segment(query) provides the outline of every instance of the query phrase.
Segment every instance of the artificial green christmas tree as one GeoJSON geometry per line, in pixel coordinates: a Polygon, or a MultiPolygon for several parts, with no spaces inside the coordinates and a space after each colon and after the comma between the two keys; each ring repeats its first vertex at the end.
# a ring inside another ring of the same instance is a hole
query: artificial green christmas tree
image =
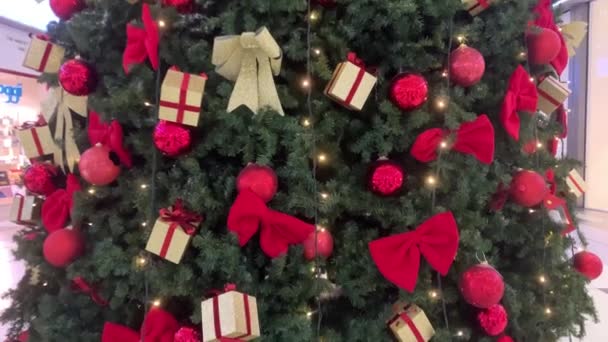
{"type": "Polygon", "coordinates": [[[8,296],[14,304],[2,314],[2,321],[11,324],[13,337],[28,329],[30,341],[138,341],[193,341],[189,337],[249,339],[259,333],[263,341],[427,341],[508,341],[556,341],[560,336],[584,336],[584,320],[594,316],[593,304],[585,289],[586,279],[574,270],[567,254],[575,242],[549,214],[558,198],[562,211],[573,215],[576,197],[567,191],[566,176],[578,162],[556,158],[547,145],[565,134],[562,106],[554,113],[542,113],[548,124],[538,125],[535,114],[539,95],[535,82],[561,73],[569,56],[563,43],[547,65],[532,65],[527,61],[526,33],[529,22],[557,32],[548,0],[463,1],[389,0],[307,1],[303,0],[175,1],[57,0],[50,4],[63,21],[49,24],[49,41],[65,49],[64,65],[57,74],[45,73],[40,79],[73,95],[88,95],[88,119],[75,112],[68,113],[72,130],[57,124],[59,114],[46,116],[57,138],[52,159],[66,170],[75,159],[74,149],[66,150],[72,138],[82,156],[74,174],[81,177],[82,191],[65,191],[48,197],[43,208],[43,222],[53,222],[53,234],[70,228],[69,239],[46,240],[52,230],[44,224],[19,234],[16,256],[37,270],[35,283],[28,274],[8,296]],[[510,182],[519,169],[534,171],[526,181],[510,182]],[[170,89],[162,84],[169,72],[173,74],[170,89]],[[225,320],[239,321],[226,331],[225,320]]]}

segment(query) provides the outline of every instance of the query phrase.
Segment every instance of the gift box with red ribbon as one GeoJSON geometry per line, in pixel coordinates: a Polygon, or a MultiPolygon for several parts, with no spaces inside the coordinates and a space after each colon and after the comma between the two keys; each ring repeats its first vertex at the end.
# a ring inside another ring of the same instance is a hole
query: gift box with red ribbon
{"type": "Polygon", "coordinates": [[[35,123],[26,123],[17,128],[17,134],[21,144],[23,147],[25,155],[29,158],[36,158],[51,154],[56,153],[57,147],[51,133],[49,126],[47,124],[40,122],[35,123]]]}
{"type": "Polygon", "coordinates": [[[174,67],[169,69],[162,84],[159,114],[160,119],[187,125],[196,127],[199,122],[201,107],[207,75],[203,73],[199,75],[184,73],[174,67]]]}
{"type": "Polygon", "coordinates": [[[40,72],[49,73],[57,73],[60,67],[65,54],[64,48],[56,44],[49,42],[47,37],[43,35],[32,36],[29,48],[24,59],[23,66],[40,72]]]}
{"type": "Polygon", "coordinates": [[[348,108],[354,110],[361,110],[365,104],[375,85],[377,78],[373,73],[367,70],[363,62],[353,53],[349,53],[347,61],[339,64],[324,92],[327,96],[348,108]]]}
{"type": "Polygon", "coordinates": [[[243,293],[237,292],[234,285],[230,284],[226,286],[225,292],[202,302],[202,342],[241,341],[247,341],[252,340],[260,336],[260,331],[256,298],[243,293]]]}
{"type": "Polygon", "coordinates": [[[569,188],[570,192],[574,194],[578,198],[582,196],[587,190],[587,185],[585,181],[576,169],[572,169],[569,173],[567,179],[566,177],[566,182],[569,188]]]}
{"type": "Polygon", "coordinates": [[[14,196],[10,211],[9,220],[17,224],[24,225],[32,225],[37,224],[40,218],[41,199],[35,196],[25,196],[18,194],[14,196]]]}
{"type": "Polygon", "coordinates": [[[467,11],[473,16],[477,16],[488,8],[489,8],[492,2],[492,0],[462,0],[464,6],[467,11]]]}
{"type": "Polygon", "coordinates": [[[388,324],[396,339],[401,342],[425,342],[430,340],[435,334],[434,329],[423,310],[414,304],[410,305],[399,303],[397,303],[394,308],[395,314],[388,324]]]}
{"type": "Polygon", "coordinates": [[[178,199],[172,207],[160,209],[160,216],[157,220],[147,243],[146,250],[176,264],[180,263],[183,256],[189,245],[191,240],[202,220],[200,215],[187,211],[184,207],[182,201],[178,199]]]}
{"type": "Polygon", "coordinates": [[[570,95],[572,91],[567,87],[568,86],[552,76],[548,76],[538,86],[539,101],[538,102],[538,109],[544,113],[549,114],[553,113],[559,106],[563,104],[570,95]]]}
{"type": "Polygon", "coordinates": [[[551,220],[556,223],[565,226],[561,233],[562,236],[568,234],[576,229],[572,216],[567,206],[566,200],[551,194],[549,194],[545,199],[543,204],[548,211],[548,214],[551,220]]]}

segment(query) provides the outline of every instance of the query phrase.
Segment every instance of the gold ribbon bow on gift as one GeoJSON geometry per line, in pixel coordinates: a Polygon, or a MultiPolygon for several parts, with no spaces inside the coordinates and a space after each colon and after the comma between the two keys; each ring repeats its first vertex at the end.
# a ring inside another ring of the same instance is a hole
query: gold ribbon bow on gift
{"type": "Polygon", "coordinates": [[[227,111],[230,112],[242,105],[246,106],[256,114],[260,108],[268,106],[280,114],[284,115],[283,109],[279,99],[273,76],[279,74],[282,61],[282,53],[281,49],[265,26],[254,32],[245,32],[240,35],[222,36],[215,38],[212,56],[212,62],[216,67],[216,72],[231,81],[236,81],[228,106],[227,111]]]}
{"type": "Polygon", "coordinates": [[[583,40],[587,33],[587,28],[588,24],[584,22],[580,21],[576,21],[560,26],[560,28],[562,35],[565,40],[568,51],[569,57],[575,56],[576,50],[579,46],[583,40]]]}
{"type": "Polygon", "coordinates": [[[60,145],[54,155],[55,164],[63,168],[66,163],[69,169],[72,173],[80,157],[80,153],[76,144],[73,133],[73,124],[71,111],[85,118],[88,116],[87,106],[88,96],[75,96],[66,92],[60,87],[54,87],[50,89],[48,98],[41,103],[42,113],[47,122],[50,122],[51,118],[56,115],[54,138],[55,142],[62,142],[63,147],[60,145]]]}

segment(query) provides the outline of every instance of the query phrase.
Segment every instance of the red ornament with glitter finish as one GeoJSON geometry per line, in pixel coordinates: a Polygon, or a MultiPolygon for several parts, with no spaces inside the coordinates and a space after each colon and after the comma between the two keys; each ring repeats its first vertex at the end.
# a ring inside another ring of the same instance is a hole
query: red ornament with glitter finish
{"type": "Polygon", "coordinates": [[[513,177],[510,189],[510,195],[512,200],[519,205],[526,207],[533,207],[541,203],[548,193],[549,189],[543,177],[539,174],[533,171],[525,170],[520,171],[513,177]]]}
{"type": "Polygon", "coordinates": [[[262,199],[266,203],[272,200],[278,189],[278,180],[276,174],[273,169],[267,166],[254,164],[249,164],[239,174],[236,181],[237,190],[240,192],[246,189],[250,190],[262,199]]]}
{"type": "Polygon", "coordinates": [[[401,73],[394,78],[390,87],[390,99],[396,106],[402,110],[408,111],[413,110],[421,106],[427,101],[429,89],[428,83],[425,78],[421,75],[413,73],[401,73]]]}
{"type": "Polygon", "coordinates": [[[487,335],[491,336],[497,336],[501,334],[506,328],[508,323],[508,316],[506,311],[502,305],[497,304],[489,307],[489,308],[478,313],[477,318],[480,325],[487,335]]]}
{"type": "Polygon", "coordinates": [[[58,74],[59,82],[65,91],[76,96],[83,96],[91,94],[94,91],[97,84],[97,75],[94,69],[90,65],[83,61],[78,59],[73,59],[66,62],[61,66],[58,74]]]}
{"type": "Polygon", "coordinates": [[[190,327],[181,327],[175,334],[173,342],[201,342],[201,335],[198,330],[198,329],[190,327]]]}
{"type": "Polygon", "coordinates": [[[498,338],[496,342],[514,342],[514,340],[509,336],[505,336],[507,335],[503,336],[499,338],[498,338]]]}
{"type": "Polygon", "coordinates": [[[403,187],[406,177],[404,170],[400,165],[392,161],[384,159],[381,159],[372,166],[369,178],[369,187],[371,191],[380,196],[389,196],[397,194],[403,187]]]}
{"type": "Polygon", "coordinates": [[[84,179],[91,184],[99,186],[108,185],[118,178],[121,170],[119,164],[113,161],[111,157],[111,150],[106,146],[98,144],[83,152],[79,164],[79,170],[82,177],[84,179]]]}
{"type": "Polygon", "coordinates": [[[40,195],[47,196],[53,193],[57,188],[54,181],[58,174],[58,169],[53,165],[46,163],[35,163],[27,169],[24,174],[24,184],[28,191],[40,195]]]}
{"type": "Polygon", "coordinates": [[[170,122],[161,120],[154,129],[153,138],[154,144],[158,150],[168,157],[177,157],[189,151],[192,143],[191,130],[180,124],[170,122]]]}
{"type": "Polygon", "coordinates": [[[593,280],[598,278],[602,273],[603,269],[603,265],[602,261],[596,254],[586,251],[582,251],[575,254],[573,260],[575,269],[589,280],[593,280]]]}
{"type": "Polygon", "coordinates": [[[163,6],[168,7],[174,7],[179,13],[184,14],[192,13],[194,11],[195,5],[194,0],[163,0],[162,2],[163,6]]]}
{"type": "Polygon", "coordinates": [[[481,263],[467,269],[461,276],[459,282],[459,289],[466,302],[478,308],[485,309],[497,304],[500,302],[504,294],[504,282],[502,277],[499,272],[487,263],[481,263]]]}
{"type": "Polygon", "coordinates": [[[307,260],[314,260],[317,254],[322,258],[328,258],[332,255],[334,246],[334,242],[333,238],[331,234],[328,230],[324,229],[318,229],[316,233],[312,232],[307,239],[303,242],[304,251],[304,255],[307,260]],[[317,241],[315,246],[315,235],[317,241]],[[316,253],[314,252],[316,247],[316,253]]]}
{"type": "Polygon", "coordinates": [[[451,80],[456,84],[463,87],[470,87],[478,83],[483,77],[485,70],[485,60],[481,53],[475,49],[463,44],[453,52],[450,57],[450,63],[449,67],[451,80]]]}
{"type": "Polygon", "coordinates": [[[85,8],[85,4],[84,0],[50,0],[49,2],[52,10],[57,17],[63,20],[68,20],[76,13],[84,9],[85,8]]]}

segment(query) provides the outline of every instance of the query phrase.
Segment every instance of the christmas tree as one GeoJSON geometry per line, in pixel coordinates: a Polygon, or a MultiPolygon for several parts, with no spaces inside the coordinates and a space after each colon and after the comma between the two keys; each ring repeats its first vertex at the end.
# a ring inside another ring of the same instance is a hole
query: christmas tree
{"type": "Polygon", "coordinates": [[[1,315],[14,337],[27,330],[31,341],[139,341],[195,341],[202,328],[203,341],[257,336],[266,341],[386,341],[392,338],[413,341],[554,341],[563,336],[583,336],[585,319],[594,318],[594,306],[585,289],[594,255],[579,255],[575,265],[569,256],[574,244],[576,194],[584,189],[570,173],[579,163],[554,156],[557,141],[566,135],[564,101],[569,90],[558,81],[568,59],[566,42],[556,25],[549,0],[440,0],[322,0],[217,1],[57,0],[49,2],[61,21],[48,24],[48,37],[33,38],[29,62],[53,89],[44,107],[47,121],[21,128],[24,138],[35,133],[39,139],[28,157],[39,157],[26,176],[27,189],[45,196],[41,223],[32,222],[17,238],[16,258],[26,262],[30,271],[9,295],[13,305],[1,315]],[[236,297],[233,308],[218,298],[238,292],[249,296],[236,297]],[[226,327],[224,318],[236,321],[247,330],[226,327]]]}

